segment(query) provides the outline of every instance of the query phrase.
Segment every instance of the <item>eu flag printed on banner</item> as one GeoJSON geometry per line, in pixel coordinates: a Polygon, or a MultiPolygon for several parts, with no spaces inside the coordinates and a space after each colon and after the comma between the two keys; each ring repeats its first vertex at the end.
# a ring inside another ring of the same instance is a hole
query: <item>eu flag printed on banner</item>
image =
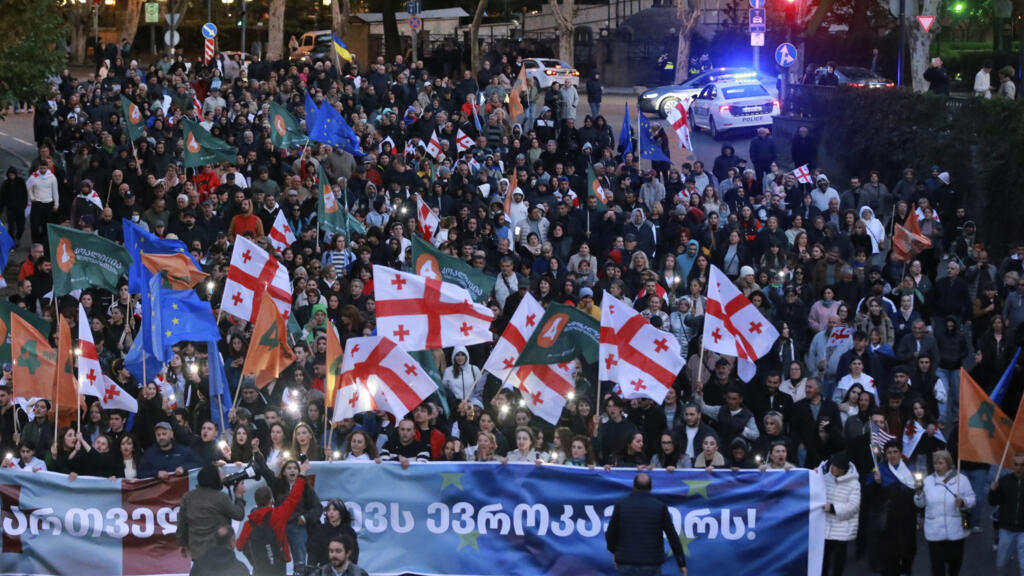
{"type": "Polygon", "coordinates": [[[148,254],[165,255],[180,253],[188,255],[198,270],[199,266],[194,260],[182,241],[171,239],[163,239],[139,227],[127,219],[122,219],[124,245],[131,256],[133,261],[128,271],[129,291],[134,294],[140,294],[144,292],[150,277],[150,273],[142,262],[142,251],[148,254]]]}
{"type": "Polygon", "coordinates": [[[354,155],[360,156],[364,155],[360,147],[359,138],[337,110],[330,103],[325,103],[317,112],[314,126],[310,134],[310,139],[321,143],[330,144],[354,155]]]}
{"type": "Polygon", "coordinates": [[[656,142],[649,119],[642,113],[642,112],[638,114],[638,120],[639,132],[638,137],[640,153],[640,159],[646,159],[655,162],[663,162],[670,163],[671,159],[666,156],[664,152],[656,142]]]}
{"type": "Polygon", "coordinates": [[[618,140],[618,148],[622,156],[633,151],[631,132],[631,120],[628,102],[625,102],[625,113],[618,140]]]}

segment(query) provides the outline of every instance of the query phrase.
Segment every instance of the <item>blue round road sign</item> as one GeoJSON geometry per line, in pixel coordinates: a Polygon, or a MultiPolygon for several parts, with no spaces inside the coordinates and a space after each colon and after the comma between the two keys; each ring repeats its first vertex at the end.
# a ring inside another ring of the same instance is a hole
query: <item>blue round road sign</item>
{"type": "Polygon", "coordinates": [[[202,34],[204,38],[208,39],[212,39],[216,37],[218,31],[216,25],[211,22],[205,23],[202,28],[202,34]]]}
{"type": "Polygon", "coordinates": [[[777,48],[775,52],[775,60],[778,65],[784,68],[788,68],[796,61],[797,53],[796,47],[790,43],[782,43],[777,48]]]}
{"type": "Polygon", "coordinates": [[[763,8],[765,5],[765,0],[749,0],[749,4],[751,8],[763,8]]]}

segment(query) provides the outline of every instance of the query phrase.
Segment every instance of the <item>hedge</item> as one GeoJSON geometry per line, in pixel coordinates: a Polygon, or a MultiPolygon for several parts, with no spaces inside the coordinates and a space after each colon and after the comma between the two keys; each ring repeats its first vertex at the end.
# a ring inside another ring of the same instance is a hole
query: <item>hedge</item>
{"type": "Polygon", "coordinates": [[[904,167],[913,167],[919,176],[926,175],[931,165],[937,164],[951,174],[952,186],[964,194],[968,215],[978,223],[979,235],[995,254],[1005,253],[1009,243],[1024,239],[1024,194],[1024,101],[970,99],[947,103],[946,99],[928,94],[916,94],[908,90],[868,90],[840,88],[835,94],[833,103],[824,119],[822,139],[827,155],[838,160],[844,173],[866,175],[867,171],[877,168],[883,175],[883,182],[896,183],[904,167]]]}

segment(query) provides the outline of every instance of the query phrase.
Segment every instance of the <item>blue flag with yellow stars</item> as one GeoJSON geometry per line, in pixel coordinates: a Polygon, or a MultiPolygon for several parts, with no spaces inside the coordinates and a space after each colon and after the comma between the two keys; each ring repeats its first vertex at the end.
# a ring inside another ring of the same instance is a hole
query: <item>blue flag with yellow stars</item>
{"type": "Polygon", "coordinates": [[[308,91],[305,94],[304,108],[305,116],[306,131],[307,135],[311,135],[315,124],[319,110],[315,102],[312,98],[308,91]]]}
{"type": "Polygon", "coordinates": [[[655,162],[662,162],[671,163],[671,160],[658,145],[654,137],[651,125],[649,119],[642,113],[638,113],[638,120],[639,132],[638,136],[640,155],[640,159],[646,159],[655,162]]]}
{"type": "Polygon", "coordinates": [[[149,330],[145,336],[144,349],[163,362],[170,357],[165,353],[170,346],[182,341],[216,341],[221,337],[209,302],[200,300],[198,294],[192,290],[174,290],[168,288],[163,273],[153,275],[149,282],[148,293],[143,295],[143,330],[149,330]]]}
{"type": "Polygon", "coordinates": [[[222,357],[216,340],[207,342],[209,374],[208,378],[211,419],[219,425],[228,421],[227,415],[232,407],[232,398],[227,380],[222,357]],[[216,413],[219,405],[221,413],[216,413]]]}
{"type": "Polygon", "coordinates": [[[358,137],[333,105],[326,103],[317,111],[313,127],[310,136],[311,140],[337,147],[359,157],[364,154],[361,150],[358,137]]]}
{"type": "Polygon", "coordinates": [[[143,229],[127,219],[122,219],[124,244],[133,261],[128,271],[128,283],[129,291],[133,294],[145,293],[150,274],[142,262],[141,253],[164,255],[183,253],[189,256],[197,268],[201,268],[188,251],[184,243],[179,240],[161,238],[143,229]]]}

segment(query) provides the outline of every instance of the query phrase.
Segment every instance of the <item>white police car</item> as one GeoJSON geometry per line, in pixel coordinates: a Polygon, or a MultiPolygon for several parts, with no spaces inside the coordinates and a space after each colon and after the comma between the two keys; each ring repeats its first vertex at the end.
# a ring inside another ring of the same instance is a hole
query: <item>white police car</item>
{"type": "Polygon", "coordinates": [[[743,82],[719,82],[707,84],[692,102],[689,117],[692,129],[708,128],[713,138],[718,139],[728,130],[742,128],[753,128],[772,125],[774,116],[780,115],[780,102],[760,83],[753,80],[743,82]]]}

